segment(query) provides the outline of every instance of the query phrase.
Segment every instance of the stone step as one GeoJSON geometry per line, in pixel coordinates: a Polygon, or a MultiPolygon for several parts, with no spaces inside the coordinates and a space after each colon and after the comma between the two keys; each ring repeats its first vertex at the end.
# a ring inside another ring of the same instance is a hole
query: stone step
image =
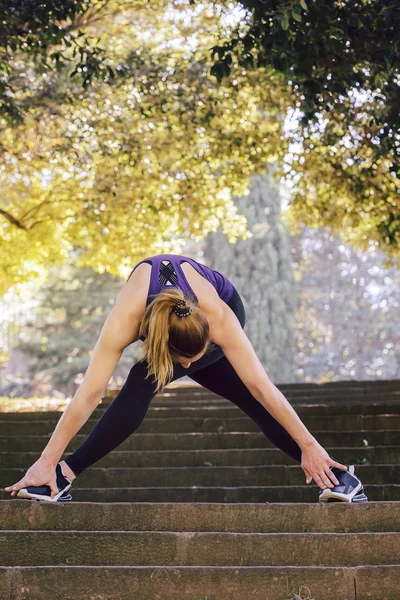
{"type": "MultiPolygon", "coordinates": [[[[156,405],[151,404],[146,414],[146,419],[159,418],[188,418],[192,417],[203,418],[209,417],[228,418],[235,418],[243,416],[243,411],[232,403],[224,401],[224,403],[199,405],[196,401],[184,406],[156,405]]],[[[310,416],[328,416],[361,415],[365,416],[387,414],[400,415],[400,403],[366,403],[362,405],[350,404],[310,404],[299,404],[295,406],[296,413],[301,417],[310,416]]],[[[0,412],[0,422],[39,421],[47,420],[52,421],[58,421],[63,411],[34,410],[36,411],[8,412],[0,412]]],[[[99,419],[107,409],[101,405],[92,412],[91,419],[99,419]]]]}
{"type": "MultiPolygon", "coordinates": [[[[331,381],[322,383],[310,382],[282,383],[273,382],[275,386],[282,391],[289,392],[311,392],[329,390],[335,390],[339,391],[349,389],[356,391],[359,390],[374,390],[378,391],[387,390],[400,390],[400,379],[395,380],[366,380],[362,381],[350,380],[331,381]]],[[[202,391],[207,393],[211,393],[196,382],[192,381],[183,382],[179,381],[171,382],[165,389],[165,393],[172,393],[177,394],[189,392],[194,394],[202,391]]],[[[109,388],[106,393],[114,394],[119,390],[116,388],[109,388]]]]}
{"type": "Polygon", "coordinates": [[[241,566],[215,567],[148,566],[138,567],[100,567],[53,566],[0,568],[0,600],[37,600],[43,598],[43,590],[57,590],[62,600],[118,600],[122,598],[120,590],[129,590],[129,597],[143,600],[250,600],[243,590],[251,590],[251,600],[287,600],[294,597],[297,592],[304,593],[303,597],[318,600],[397,600],[400,587],[400,567],[396,565],[344,567],[293,567],[277,566],[245,567],[241,566]]]}
{"type": "MultiPolygon", "coordinates": [[[[317,503],[319,488],[313,483],[309,485],[289,486],[274,486],[208,487],[204,486],[178,487],[158,487],[90,488],[76,488],[74,483],[71,492],[73,501],[82,502],[182,502],[252,503],[277,502],[298,503],[317,503]]],[[[369,484],[366,488],[367,496],[370,501],[400,501],[400,485],[394,484],[381,485],[369,484]]],[[[0,489],[0,500],[10,500],[10,493],[0,489]]]]}
{"type": "MultiPolygon", "coordinates": [[[[383,391],[400,391],[400,380],[384,381],[375,380],[359,382],[348,380],[340,380],[342,381],[319,383],[295,383],[293,384],[273,382],[276,387],[285,393],[311,393],[328,391],[331,390],[339,392],[346,390],[350,390],[355,392],[359,391],[363,391],[367,392],[372,390],[376,392],[383,391]]],[[[190,385],[185,384],[177,385],[169,384],[165,389],[164,394],[183,394],[189,392],[193,394],[200,393],[213,393],[192,380],[190,385]]],[[[110,388],[106,393],[111,395],[117,392],[118,388],[110,388]]]]}
{"type": "Polygon", "coordinates": [[[59,504],[54,504],[16,499],[0,501],[0,530],[20,530],[22,522],[25,529],[36,530],[133,531],[202,531],[272,533],[277,532],[334,532],[338,533],[363,532],[400,532],[400,502],[369,502],[355,506],[348,503],[324,503],[227,504],[183,503],[119,503],[109,504],[77,502],[64,503],[62,510],[59,504]]]}
{"type": "MultiPolygon", "coordinates": [[[[264,448],[276,447],[265,436],[261,431],[247,432],[189,433],[141,433],[137,430],[117,447],[121,450],[157,450],[177,449],[184,450],[217,448],[221,449],[234,448],[264,448]]],[[[369,432],[361,431],[312,431],[313,435],[324,447],[335,447],[340,445],[346,447],[378,446],[391,446],[399,444],[399,430],[378,430],[369,432]]],[[[31,452],[36,451],[41,453],[50,438],[49,434],[36,436],[28,435],[23,437],[7,436],[0,437],[0,452],[15,451],[31,452]]],[[[81,445],[87,438],[87,434],[76,434],[66,449],[68,453],[73,451],[81,445]]]]}
{"type": "MultiPolygon", "coordinates": [[[[141,433],[161,433],[214,432],[218,432],[222,427],[224,431],[244,431],[248,432],[259,431],[259,427],[252,419],[246,415],[236,418],[215,418],[211,417],[199,418],[160,418],[144,419],[137,431],[141,433]]],[[[369,415],[325,416],[321,417],[307,416],[301,420],[310,431],[316,430],[320,431],[335,430],[342,431],[355,430],[362,431],[385,430],[398,430],[400,439],[400,415],[369,415]]],[[[0,421],[0,435],[14,436],[39,435],[52,434],[58,420],[43,420],[41,421],[0,421]]],[[[80,430],[81,433],[89,433],[97,422],[97,419],[89,419],[80,430]]]]}
{"type": "Polygon", "coordinates": [[[243,566],[332,566],[389,565],[400,564],[400,532],[338,533],[264,533],[140,531],[55,531],[3,530],[0,541],[3,566],[63,565],[68,558],[69,564],[98,566],[115,565],[137,566],[141,565],[224,566],[238,565],[243,566]]]}
{"type": "MultiPolygon", "coordinates": [[[[0,600],[31,600],[57,596],[66,600],[119,600],[123,596],[145,600],[240,600],[294,600],[296,593],[310,600],[399,600],[400,576],[400,381],[396,382],[340,382],[324,385],[284,385],[280,387],[308,428],[328,452],[346,464],[355,464],[370,502],[363,504],[318,504],[319,487],[314,483],[306,486],[304,472],[298,464],[271,443],[248,416],[231,402],[200,387],[169,386],[167,392],[154,398],[142,426],[112,452],[81,474],[72,484],[73,503],[49,504],[11,498],[9,492],[0,489],[0,563],[0,600]]],[[[42,452],[63,411],[0,412],[0,485],[9,485],[19,479],[42,452]]],[[[109,405],[112,395],[103,400],[67,448],[64,456],[80,446],[109,405]]]]}
{"type": "MultiPolygon", "coordinates": [[[[320,403],[333,405],[338,404],[347,404],[362,405],[365,403],[382,403],[391,402],[398,403],[400,400],[400,391],[374,392],[365,391],[352,393],[340,393],[327,391],[314,394],[304,393],[295,394],[285,393],[285,397],[292,403],[297,405],[308,404],[318,404],[320,403]]],[[[177,395],[171,394],[165,394],[161,396],[155,396],[152,401],[152,405],[170,405],[185,406],[187,402],[202,404],[226,403],[231,402],[224,397],[210,392],[208,394],[200,393],[194,394],[190,393],[177,395]]],[[[116,396],[104,396],[100,402],[109,403],[113,401],[116,396]]]]}
{"type": "MultiPolygon", "coordinates": [[[[400,390],[400,379],[382,380],[377,379],[371,380],[343,380],[337,381],[333,381],[317,383],[318,382],[307,382],[281,383],[273,382],[280,390],[305,390],[310,391],[314,390],[335,389],[343,389],[347,388],[358,389],[391,389],[400,390]]],[[[186,389],[191,390],[202,389],[200,385],[193,381],[183,383],[179,381],[172,382],[166,387],[166,391],[182,392],[186,389]]],[[[112,393],[115,390],[110,388],[112,393]]]]}
{"type": "MultiPolygon", "coordinates": [[[[400,402],[400,390],[396,391],[379,391],[361,390],[363,391],[345,390],[340,392],[327,390],[327,391],[315,393],[303,392],[295,394],[288,392],[284,392],[284,396],[293,404],[298,404],[306,403],[310,404],[319,402],[335,404],[336,403],[344,403],[361,404],[365,402],[400,402]]],[[[160,396],[155,396],[152,401],[154,405],[170,403],[171,404],[185,405],[188,400],[195,401],[199,403],[207,403],[221,401],[228,401],[224,397],[211,392],[205,393],[204,391],[196,393],[164,394],[160,396]]],[[[102,398],[102,403],[107,404],[111,403],[117,394],[113,395],[107,395],[102,398]]]]}
{"type": "MultiPolygon", "coordinates": [[[[305,474],[300,465],[264,465],[260,466],[226,466],[176,467],[115,468],[100,468],[93,466],[84,471],[74,482],[74,489],[93,487],[109,487],[120,488],[137,485],[143,487],[237,486],[255,486],[270,485],[293,486],[302,485],[305,481],[305,474]]],[[[398,465],[358,465],[355,473],[362,481],[366,490],[369,483],[378,485],[395,484],[400,484],[400,470],[398,465]]],[[[0,468],[0,486],[5,487],[22,478],[29,465],[25,469],[15,468],[0,468]]]]}
{"type": "MultiPolygon", "coordinates": [[[[203,463],[213,463],[208,466],[244,466],[297,464],[295,460],[277,448],[241,448],[239,449],[217,449],[195,450],[153,450],[125,451],[116,449],[95,463],[97,467],[160,467],[207,466],[203,463]]],[[[354,464],[395,465],[400,464],[400,446],[354,447],[343,447],[325,448],[327,452],[345,465],[354,464]]],[[[26,468],[40,457],[41,452],[22,452],[0,452],[0,464],[11,468],[26,468]]],[[[64,453],[62,458],[68,454],[64,453]]]]}

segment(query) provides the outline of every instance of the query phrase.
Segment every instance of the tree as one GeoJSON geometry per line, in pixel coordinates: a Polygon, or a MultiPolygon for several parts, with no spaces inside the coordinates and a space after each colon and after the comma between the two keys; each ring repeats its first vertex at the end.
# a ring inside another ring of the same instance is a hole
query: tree
{"type": "MultiPolygon", "coordinates": [[[[124,277],[136,261],[153,252],[179,252],[188,237],[198,242],[220,226],[231,244],[248,236],[245,216],[238,213],[232,197],[242,197],[250,183],[250,174],[263,174],[268,163],[277,165],[275,175],[295,183],[288,220],[293,232],[303,220],[312,226],[324,223],[356,245],[365,247],[372,238],[393,260],[399,258],[398,227],[399,179],[393,175],[388,154],[376,158],[374,137],[364,127],[367,114],[346,98],[327,121],[286,132],[285,120],[295,105],[297,93],[282,71],[262,65],[244,69],[238,56],[232,54],[229,77],[220,82],[209,74],[213,63],[210,51],[222,39],[233,39],[231,3],[208,0],[202,3],[162,0],[155,6],[141,0],[82,2],[69,26],[83,34],[84,40],[101,39],[105,64],[121,77],[95,76],[84,90],[72,75],[76,69],[72,48],[63,46],[64,21],[57,24],[61,32],[57,47],[47,43],[48,52],[60,52],[66,59],[42,71],[44,60],[24,51],[23,43],[8,51],[10,68],[20,72],[14,80],[14,102],[25,111],[24,121],[12,126],[4,117],[0,124],[1,133],[0,178],[0,295],[15,283],[35,277],[46,278],[47,268],[62,263],[73,246],[84,248],[77,265],[124,277]]],[[[371,101],[370,112],[380,111],[375,96],[371,101]]],[[[248,27],[248,17],[241,26],[248,27]]]]}
{"type": "Polygon", "coordinates": [[[397,0],[330,0],[323,2],[316,0],[241,0],[240,4],[246,8],[246,13],[230,36],[223,38],[211,50],[216,59],[212,71],[221,82],[235,75],[230,71],[237,60],[244,69],[263,69],[272,76],[280,75],[284,83],[290,85],[292,98],[291,107],[298,116],[298,124],[289,135],[296,148],[287,158],[287,168],[281,172],[295,184],[288,220],[292,226],[292,233],[298,232],[301,222],[313,227],[327,225],[356,247],[367,249],[369,240],[376,240],[381,248],[393,258],[397,257],[400,244],[400,5],[397,0]]]}
{"type": "Polygon", "coordinates": [[[398,323],[400,272],[397,268],[384,269],[384,256],[372,241],[367,252],[344,245],[338,236],[333,236],[324,228],[309,229],[304,225],[299,235],[290,238],[293,270],[295,274],[298,292],[298,301],[296,343],[296,375],[298,381],[322,382],[349,379],[361,380],[398,378],[400,374],[400,336],[398,323]]]}
{"type": "Polygon", "coordinates": [[[292,271],[289,237],[281,221],[281,200],[278,186],[273,177],[272,167],[266,175],[253,177],[249,195],[235,199],[236,206],[246,215],[252,236],[251,239],[240,240],[234,245],[229,244],[220,230],[207,236],[204,245],[204,252],[207,263],[228,277],[239,291],[244,303],[246,314],[245,330],[270,378],[276,381],[287,382],[292,380],[295,366],[295,343],[297,296],[296,283],[292,271]]]}
{"type": "Polygon", "coordinates": [[[106,82],[114,78],[115,72],[109,64],[102,48],[79,28],[95,22],[99,14],[103,14],[107,7],[112,4],[109,0],[41,0],[0,0],[0,71],[2,75],[0,82],[0,115],[10,124],[23,122],[25,114],[40,96],[40,89],[36,88],[36,94],[32,94],[31,86],[27,84],[26,64],[35,65],[36,74],[45,77],[53,71],[59,72],[69,66],[72,76],[76,75],[82,82],[83,88],[87,88],[93,78],[103,78],[106,82]]]}
{"type": "MultiPolygon", "coordinates": [[[[71,93],[76,98],[76,86],[64,71],[52,73],[49,84],[43,89],[40,103],[27,116],[23,125],[3,128],[1,140],[3,153],[0,175],[2,194],[0,201],[1,235],[0,294],[15,282],[27,280],[64,260],[72,245],[84,248],[77,265],[124,277],[138,260],[157,251],[179,251],[188,236],[198,241],[221,224],[230,242],[246,234],[246,218],[238,214],[229,194],[244,194],[250,172],[264,171],[267,160],[283,156],[285,145],[280,138],[281,105],[284,89],[262,85],[254,96],[255,79],[266,84],[266,77],[256,73],[249,75],[238,68],[236,79],[222,86],[210,80],[204,48],[220,25],[217,18],[210,19],[208,29],[196,28],[195,19],[189,27],[167,12],[155,12],[145,5],[140,23],[133,7],[111,21],[98,19],[93,29],[102,32],[103,45],[116,64],[126,64],[131,78],[119,80],[113,87],[97,79],[74,102],[69,101],[71,93]],[[176,28],[174,36],[198,42],[198,50],[175,44],[171,38],[174,24],[176,28]],[[140,31],[144,28],[148,39],[143,40],[140,31]],[[260,105],[268,106],[268,113],[260,110],[260,105]]],[[[32,70],[33,87],[38,84],[32,70]]]]}

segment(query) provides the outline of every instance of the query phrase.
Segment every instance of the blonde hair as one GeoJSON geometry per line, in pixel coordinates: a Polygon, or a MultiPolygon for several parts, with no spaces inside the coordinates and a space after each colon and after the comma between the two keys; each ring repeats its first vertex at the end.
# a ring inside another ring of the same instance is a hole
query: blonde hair
{"type": "Polygon", "coordinates": [[[156,393],[161,393],[173,376],[174,368],[172,354],[193,357],[202,352],[207,345],[206,354],[212,349],[213,345],[209,339],[209,323],[206,314],[190,298],[186,297],[182,290],[178,288],[171,288],[152,295],[154,299],[146,309],[139,330],[139,336],[147,338],[143,341],[139,362],[147,360],[148,364],[148,372],[146,379],[153,375],[157,384],[156,393]],[[192,313],[185,317],[180,317],[171,309],[180,301],[191,307],[192,313]]]}

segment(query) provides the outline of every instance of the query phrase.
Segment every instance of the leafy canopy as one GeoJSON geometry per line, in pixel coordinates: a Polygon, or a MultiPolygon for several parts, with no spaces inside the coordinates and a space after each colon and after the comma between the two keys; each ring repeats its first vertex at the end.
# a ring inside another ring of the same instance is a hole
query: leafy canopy
{"type": "Polygon", "coordinates": [[[246,16],[227,39],[222,39],[211,49],[216,62],[211,70],[221,82],[234,76],[231,69],[236,60],[246,69],[263,69],[267,73],[280,74],[291,89],[291,106],[298,116],[298,125],[291,136],[295,151],[287,158],[289,178],[295,183],[295,191],[288,218],[297,232],[301,221],[312,227],[324,224],[341,233],[347,241],[365,248],[370,239],[376,239],[389,256],[398,257],[400,241],[400,4],[395,0],[242,0],[241,4],[246,10],[246,16]]]}
{"type": "Polygon", "coordinates": [[[86,91],[70,74],[69,68],[38,73],[34,62],[25,65],[27,90],[22,88],[19,94],[31,100],[23,123],[11,127],[3,123],[0,180],[4,195],[0,202],[1,252],[0,277],[3,293],[11,284],[36,276],[45,277],[45,267],[62,262],[71,247],[78,246],[86,250],[80,256],[79,265],[122,276],[127,274],[135,262],[147,254],[180,250],[189,235],[197,242],[220,225],[230,241],[248,236],[245,216],[239,215],[230,194],[245,194],[251,172],[263,172],[267,161],[282,160],[285,149],[281,136],[280,120],[285,89],[262,73],[248,73],[237,66],[235,79],[221,86],[210,74],[209,46],[218,38],[222,17],[211,5],[187,14],[187,2],[172,12],[167,2],[159,3],[157,12],[145,3],[134,2],[109,3],[87,29],[88,34],[101,35],[101,42],[113,67],[122,66],[125,74],[112,83],[96,77],[86,91]],[[119,11],[111,20],[107,14],[117,6],[119,11]]]}
{"type": "MultiPolygon", "coordinates": [[[[62,262],[71,248],[83,248],[78,264],[125,277],[135,262],[147,254],[180,250],[189,235],[197,242],[220,225],[230,242],[251,236],[231,197],[245,194],[252,174],[265,172],[267,162],[278,163],[277,173],[292,186],[291,204],[285,218],[294,231],[302,221],[311,226],[327,225],[353,244],[365,248],[372,239],[394,259],[400,257],[399,180],[395,162],[398,145],[394,87],[398,77],[398,47],[394,35],[399,20],[391,23],[380,2],[352,3],[364,27],[373,27],[365,42],[351,39],[360,28],[357,21],[337,19],[351,4],[336,2],[245,2],[233,9],[233,2],[161,0],[155,5],[144,0],[94,0],[90,2],[41,2],[45,15],[25,21],[34,0],[17,4],[8,2],[1,5],[14,8],[16,21],[2,34],[12,42],[3,45],[1,82],[10,107],[2,106],[0,172],[0,294],[17,282],[46,276],[46,267],[62,262]],[[389,50],[377,41],[375,63],[369,48],[372,35],[394,41],[389,50]],[[359,6],[367,13],[374,6],[376,20],[372,25],[359,6]],[[349,62],[340,54],[349,47],[349,62]],[[381,130],[384,122],[388,126],[386,139],[381,130]],[[223,63],[223,78],[217,75],[223,63]],[[291,127],[284,127],[292,116],[291,127]]],[[[392,2],[386,2],[387,14],[392,10],[392,2]]]]}

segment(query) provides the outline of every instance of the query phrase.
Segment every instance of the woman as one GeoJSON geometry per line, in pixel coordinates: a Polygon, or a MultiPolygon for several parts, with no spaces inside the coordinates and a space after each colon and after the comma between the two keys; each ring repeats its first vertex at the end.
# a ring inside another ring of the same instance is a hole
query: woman
{"type": "Polygon", "coordinates": [[[61,417],[51,438],[40,457],[28,470],[22,480],[4,489],[14,496],[55,502],[72,500],[69,492],[73,479],[118,446],[140,426],[152,399],[169,382],[186,375],[213,392],[231,401],[242,409],[277,447],[300,463],[305,473],[307,484],[314,480],[320,488],[319,501],[367,502],[361,482],[354,474],[354,467],[349,468],[333,459],[309,432],[287,400],[269,379],[244,331],[245,313],[240,295],[229,280],[218,272],[186,256],[169,254],[148,257],[137,264],[117,297],[116,302],[101,331],[82,383],[61,417]],[[87,420],[100,401],[123,350],[138,339],[143,341],[141,358],[133,366],[121,390],[80,447],[60,461],[67,445],[87,420]]]}

